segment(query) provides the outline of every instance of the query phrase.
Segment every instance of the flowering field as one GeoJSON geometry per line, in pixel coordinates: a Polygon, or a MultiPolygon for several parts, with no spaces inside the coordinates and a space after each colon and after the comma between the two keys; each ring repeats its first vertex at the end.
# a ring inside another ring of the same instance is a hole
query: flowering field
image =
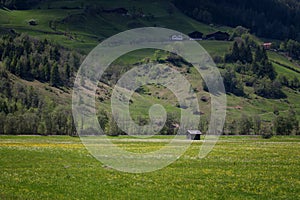
{"type": "MultiPolygon", "coordinates": [[[[92,157],[77,138],[64,137],[12,136],[0,136],[0,199],[295,199],[300,199],[300,137],[275,137],[269,140],[265,140],[258,137],[222,137],[209,156],[202,160],[197,157],[202,142],[195,142],[181,158],[166,168],[154,172],[143,174],[131,174],[116,171],[104,165],[92,157]]],[[[138,152],[159,149],[164,143],[165,137],[151,142],[136,141],[121,138],[113,139],[115,143],[129,151],[138,152]]]]}

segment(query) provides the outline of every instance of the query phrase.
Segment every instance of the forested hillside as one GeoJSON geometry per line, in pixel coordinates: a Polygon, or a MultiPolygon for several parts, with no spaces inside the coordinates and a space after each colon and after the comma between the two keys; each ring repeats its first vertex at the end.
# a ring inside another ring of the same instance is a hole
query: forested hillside
{"type": "Polygon", "coordinates": [[[33,6],[43,1],[44,0],[1,0],[0,2],[0,6],[3,7],[5,7],[9,9],[16,9],[23,10],[32,8],[32,6],[33,6]]]}
{"type": "MultiPolygon", "coordinates": [[[[298,22],[300,18],[299,1],[262,0],[259,5],[255,1],[217,0],[183,1],[179,0],[145,1],[126,0],[117,2],[101,1],[86,1],[78,0],[61,2],[37,0],[24,1],[2,0],[0,12],[0,126],[0,134],[37,134],[46,135],[57,134],[76,135],[71,112],[71,99],[73,82],[81,63],[90,50],[100,42],[116,33],[137,27],[150,26],[164,27],[178,30],[186,34],[196,31],[202,32],[204,36],[199,42],[209,52],[223,76],[228,99],[227,118],[223,134],[299,134],[300,93],[300,26],[298,22]],[[219,40],[204,37],[216,31],[229,35],[229,39],[219,40]],[[273,41],[267,49],[264,45],[264,41],[273,41]],[[120,9],[122,13],[114,11],[120,9]]],[[[114,85],[125,72],[141,63],[149,62],[165,64],[179,71],[190,81],[199,101],[201,112],[194,114],[201,115],[200,131],[206,132],[210,113],[210,95],[207,87],[192,66],[180,57],[170,53],[151,49],[147,49],[130,53],[121,57],[106,70],[96,95],[99,121],[107,134],[115,135],[124,134],[111,116],[110,97],[114,85]]],[[[178,122],[178,114],[185,109],[179,106],[175,96],[166,89],[155,85],[148,85],[138,89],[131,100],[131,112],[133,120],[143,126],[149,122],[148,110],[154,104],[161,104],[165,106],[168,113],[167,123],[160,134],[175,134],[177,129],[172,126],[178,122]]]]}
{"type": "Polygon", "coordinates": [[[0,38],[0,92],[0,134],[65,134],[70,135],[75,134],[74,130],[70,104],[66,108],[66,102],[70,102],[70,99],[60,100],[50,97],[60,91],[54,91],[51,87],[63,87],[64,92],[69,92],[68,88],[72,87],[75,74],[80,65],[82,56],[76,52],[68,50],[58,45],[52,44],[46,40],[42,41],[32,38],[26,35],[7,35],[0,38]],[[36,88],[36,81],[44,84],[43,90],[36,88]],[[26,85],[25,82],[34,84],[26,85]],[[42,93],[44,89],[48,93],[42,93]]]}
{"type": "Polygon", "coordinates": [[[234,27],[240,25],[249,28],[254,33],[261,37],[277,39],[286,39],[288,38],[300,41],[300,24],[298,23],[300,20],[300,2],[296,0],[259,0],[261,1],[253,0],[192,0],[188,1],[180,0],[174,0],[176,7],[195,19],[209,24],[213,23],[226,25],[234,27]]]}
{"type": "Polygon", "coordinates": [[[26,80],[38,80],[42,82],[49,82],[53,86],[72,86],[72,81],[70,79],[78,69],[82,60],[82,56],[76,52],[68,50],[58,45],[52,44],[45,39],[43,42],[32,38],[26,35],[16,36],[18,35],[8,36],[10,35],[0,38],[0,59],[3,63],[3,67],[10,72],[26,80]]]}

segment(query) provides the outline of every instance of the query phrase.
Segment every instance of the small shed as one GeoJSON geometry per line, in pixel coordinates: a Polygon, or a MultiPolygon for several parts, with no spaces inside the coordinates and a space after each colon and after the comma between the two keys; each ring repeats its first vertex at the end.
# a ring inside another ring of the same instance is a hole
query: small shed
{"type": "Polygon", "coordinates": [[[201,131],[197,130],[188,130],[187,133],[187,139],[192,140],[201,140],[201,135],[202,135],[201,131]]]}
{"type": "Polygon", "coordinates": [[[264,42],[263,47],[267,50],[271,49],[272,43],[265,43],[264,42]]]}
{"type": "Polygon", "coordinates": [[[171,38],[172,41],[183,41],[183,36],[181,35],[172,35],[171,38]]]}

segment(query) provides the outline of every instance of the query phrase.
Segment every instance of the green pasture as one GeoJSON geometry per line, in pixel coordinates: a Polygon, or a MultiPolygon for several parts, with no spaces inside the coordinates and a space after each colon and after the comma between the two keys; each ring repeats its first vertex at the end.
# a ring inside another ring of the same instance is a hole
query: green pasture
{"type": "Polygon", "coordinates": [[[223,41],[205,40],[201,41],[200,42],[200,43],[207,52],[212,56],[221,56],[223,57],[228,51],[229,53],[229,48],[231,47],[232,43],[233,42],[223,41]]]}
{"type": "Polygon", "coordinates": [[[46,38],[65,46],[73,49],[77,49],[85,53],[87,53],[103,40],[123,31],[139,27],[161,27],[173,29],[187,34],[197,30],[206,34],[221,29],[230,29],[227,27],[221,27],[217,28],[200,23],[188,17],[180,12],[175,6],[171,5],[169,1],[148,1],[138,2],[133,0],[119,1],[87,1],[78,0],[74,1],[48,1],[39,3],[30,10],[0,10],[0,21],[1,27],[8,30],[13,29],[18,32],[26,33],[42,39],[46,38]],[[133,18],[129,16],[123,16],[119,14],[111,14],[103,13],[96,15],[90,14],[86,14],[84,9],[88,2],[93,2],[93,5],[106,9],[124,7],[132,13],[136,10],[140,10],[146,15],[151,15],[155,17],[150,20],[145,17],[133,18]],[[32,19],[37,22],[37,26],[29,26],[28,21],[32,19]],[[54,23],[56,28],[50,27],[50,23],[54,23]]]}
{"type": "MultiPolygon", "coordinates": [[[[132,174],[116,171],[96,160],[83,146],[78,138],[62,137],[16,136],[0,136],[0,195],[1,199],[141,199],[300,199],[300,159],[299,155],[300,137],[275,137],[269,140],[264,140],[257,136],[231,137],[222,137],[209,155],[203,159],[197,158],[202,142],[194,142],[185,154],[172,164],[164,169],[144,174],[132,174]]],[[[157,136],[150,142],[138,140],[126,140],[127,137],[111,138],[122,148],[134,151],[159,148],[165,143],[163,139],[169,138],[157,136]]]]}

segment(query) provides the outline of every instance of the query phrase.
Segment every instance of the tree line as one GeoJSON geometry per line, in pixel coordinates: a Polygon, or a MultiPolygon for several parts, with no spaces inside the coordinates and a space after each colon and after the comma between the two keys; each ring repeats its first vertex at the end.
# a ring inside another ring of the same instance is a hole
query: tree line
{"type": "MultiPolygon", "coordinates": [[[[243,114],[239,117],[230,122],[226,122],[222,134],[225,135],[261,135],[266,138],[270,137],[274,135],[300,135],[299,122],[295,111],[292,107],[288,110],[288,114],[284,115],[275,109],[273,110],[274,120],[272,121],[265,121],[258,115],[250,116],[243,114]]],[[[111,136],[126,135],[126,133],[117,126],[116,120],[112,117],[104,110],[100,110],[98,113],[98,120],[100,125],[103,129],[104,133],[111,136]]],[[[179,123],[178,113],[168,113],[167,119],[165,124],[163,128],[159,134],[164,135],[174,135],[178,133],[179,127],[174,125],[179,123]]],[[[209,121],[205,116],[201,116],[198,128],[200,130],[205,134],[208,130],[209,121]]],[[[148,124],[148,119],[141,117],[134,121],[141,126],[148,124]]],[[[126,121],[122,121],[122,118],[120,121],[126,126],[126,121]]],[[[141,131],[137,130],[136,134],[141,134],[141,131]]],[[[95,132],[92,129],[91,132],[95,132]]]]}
{"type": "Polygon", "coordinates": [[[252,116],[252,117],[245,114],[242,114],[240,118],[236,119],[229,123],[226,123],[224,129],[223,134],[228,135],[261,135],[265,137],[270,137],[274,135],[300,135],[299,126],[299,120],[297,120],[297,116],[295,110],[292,108],[290,108],[287,115],[282,115],[278,112],[274,112],[274,120],[267,122],[261,119],[259,115],[252,116]]]}

